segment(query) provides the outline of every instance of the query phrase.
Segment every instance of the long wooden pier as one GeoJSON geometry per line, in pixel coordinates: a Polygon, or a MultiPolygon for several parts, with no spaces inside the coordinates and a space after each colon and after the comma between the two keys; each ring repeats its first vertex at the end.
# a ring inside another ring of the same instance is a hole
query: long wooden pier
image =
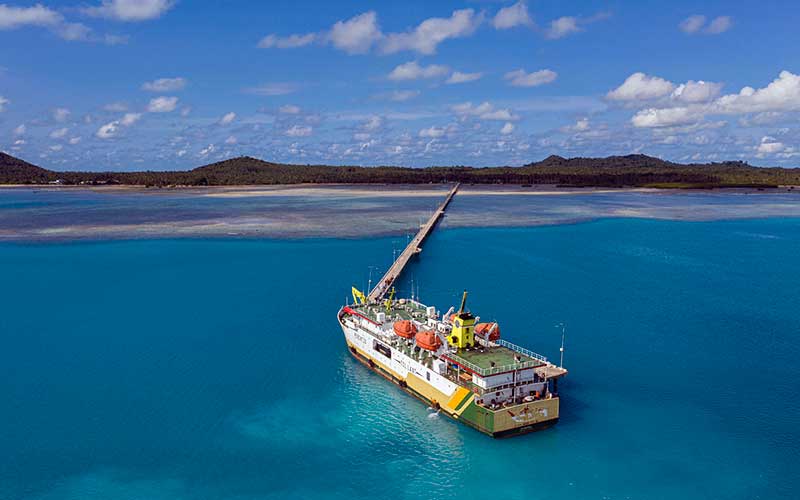
{"type": "Polygon", "coordinates": [[[444,201],[439,205],[434,213],[420,229],[419,231],[373,289],[369,293],[367,298],[371,301],[376,301],[381,299],[392,286],[401,273],[411,257],[421,251],[421,244],[433,230],[436,224],[443,216],[446,209],[459,188],[461,183],[457,183],[450,191],[444,201]]]}

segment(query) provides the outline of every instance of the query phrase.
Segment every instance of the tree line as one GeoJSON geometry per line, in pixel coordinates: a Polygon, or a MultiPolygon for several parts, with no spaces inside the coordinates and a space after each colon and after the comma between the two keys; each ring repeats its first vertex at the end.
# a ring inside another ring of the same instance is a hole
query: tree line
{"type": "Polygon", "coordinates": [[[604,158],[564,158],[554,155],[542,161],[518,167],[497,167],[437,166],[422,168],[387,166],[366,167],[358,166],[296,165],[272,163],[250,157],[238,157],[185,171],[85,172],[75,171],[51,171],[0,152],[0,184],[40,184],[55,183],[73,185],[132,185],[158,187],[177,186],[217,186],[321,183],[352,183],[411,184],[461,182],[468,184],[506,184],[529,185],[542,184],[579,187],[673,187],[696,188],[723,187],[772,187],[780,185],[800,185],[800,169],[754,167],[742,162],[730,162],[699,164],[679,164],[644,155],[615,156],[604,158]]]}

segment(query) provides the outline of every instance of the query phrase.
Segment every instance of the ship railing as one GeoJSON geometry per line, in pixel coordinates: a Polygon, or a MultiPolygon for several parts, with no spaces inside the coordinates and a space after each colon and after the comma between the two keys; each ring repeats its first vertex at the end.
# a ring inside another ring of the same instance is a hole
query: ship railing
{"type": "Polygon", "coordinates": [[[538,367],[542,365],[540,359],[511,364],[509,365],[497,366],[489,368],[484,368],[468,361],[457,354],[452,353],[447,356],[460,365],[483,377],[511,371],[538,367]]]}
{"type": "Polygon", "coordinates": [[[494,343],[529,357],[540,361],[544,363],[548,363],[548,359],[544,356],[524,348],[516,345],[503,339],[497,339],[494,343]]]}

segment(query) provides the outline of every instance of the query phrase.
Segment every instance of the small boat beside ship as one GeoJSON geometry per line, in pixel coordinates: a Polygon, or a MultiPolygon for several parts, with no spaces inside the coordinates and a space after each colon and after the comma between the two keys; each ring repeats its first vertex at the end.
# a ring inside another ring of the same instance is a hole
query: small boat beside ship
{"type": "Polygon", "coordinates": [[[372,300],[353,288],[354,303],[341,307],[337,316],[351,354],[371,369],[436,410],[493,437],[503,437],[526,433],[554,425],[559,418],[558,380],[568,373],[564,368],[548,361],[546,357],[502,339],[498,323],[482,322],[466,308],[467,294],[465,290],[459,309],[452,308],[443,315],[433,307],[412,299],[395,300],[393,292],[385,301],[372,300]]]}

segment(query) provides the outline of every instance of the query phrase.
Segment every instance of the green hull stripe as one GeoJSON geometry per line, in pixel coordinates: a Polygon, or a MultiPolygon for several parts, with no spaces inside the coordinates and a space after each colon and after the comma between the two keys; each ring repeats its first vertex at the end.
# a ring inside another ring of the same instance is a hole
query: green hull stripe
{"type": "Polygon", "coordinates": [[[454,410],[457,412],[458,411],[464,406],[467,401],[470,401],[473,396],[472,393],[468,393],[466,397],[459,402],[456,406],[454,410]]]}

